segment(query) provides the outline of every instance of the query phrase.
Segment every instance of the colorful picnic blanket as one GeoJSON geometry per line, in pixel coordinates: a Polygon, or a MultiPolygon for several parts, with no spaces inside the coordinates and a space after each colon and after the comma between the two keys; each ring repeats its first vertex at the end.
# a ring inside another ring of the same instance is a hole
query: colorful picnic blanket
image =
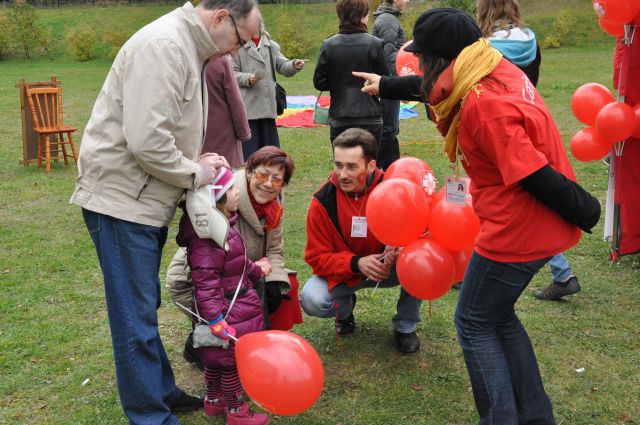
{"type": "MultiPolygon", "coordinates": [[[[313,122],[313,114],[316,101],[316,96],[287,96],[287,107],[282,115],[276,121],[277,126],[282,127],[288,127],[307,128],[321,125],[313,122]]],[[[400,119],[407,119],[412,118],[418,115],[413,109],[418,102],[402,102],[400,110],[400,119]]],[[[330,103],[330,96],[321,96],[318,101],[319,106],[328,107],[330,103]]]]}

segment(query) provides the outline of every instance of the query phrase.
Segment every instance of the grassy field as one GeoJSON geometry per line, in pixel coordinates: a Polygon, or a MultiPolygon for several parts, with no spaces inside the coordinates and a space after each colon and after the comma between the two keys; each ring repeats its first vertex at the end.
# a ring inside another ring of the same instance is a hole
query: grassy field
{"type": "MultiPolygon", "coordinates": [[[[77,170],[55,164],[49,176],[35,166],[21,167],[21,134],[18,90],[13,86],[19,79],[44,80],[55,74],[63,83],[66,123],[80,128],[80,135],[111,63],[104,57],[83,63],[72,61],[62,46],[54,47],[54,59],[0,61],[0,309],[0,424],[46,423],[69,424],[103,424],[126,423],[118,403],[101,277],[96,256],[77,207],[68,204],[77,170]]],[[[452,322],[457,293],[453,292],[432,303],[432,316],[425,304],[418,332],[424,348],[416,356],[401,356],[391,347],[391,322],[397,291],[381,290],[362,294],[355,312],[358,328],[354,337],[342,342],[336,341],[331,322],[307,317],[295,331],[316,347],[325,364],[326,382],[323,394],[315,406],[297,417],[273,417],[273,424],[471,424],[477,422],[470,386],[452,322]]],[[[535,346],[543,377],[559,424],[640,424],[640,332],[637,325],[640,272],[638,256],[623,257],[618,264],[610,264],[601,224],[566,254],[584,290],[566,302],[539,302],[527,291],[516,306],[535,346]]],[[[566,144],[580,125],[571,115],[569,101],[572,91],[586,81],[611,85],[613,41],[600,34],[588,2],[574,0],[562,2],[522,0],[525,17],[539,35],[551,29],[556,12],[568,8],[580,21],[565,48],[544,51],[539,89],[556,120],[566,144]]],[[[287,191],[285,212],[287,265],[298,270],[302,282],[311,275],[302,258],[305,215],[312,191],[327,177],[331,169],[328,128],[280,129],[281,145],[296,158],[297,171],[287,191]]],[[[172,6],[55,9],[40,11],[42,20],[54,33],[54,39],[60,39],[71,24],[90,23],[99,34],[110,28],[131,30],[170,10],[172,6]]],[[[159,311],[161,333],[179,385],[193,392],[203,392],[202,373],[182,361],[181,352],[189,324],[163,293],[164,302],[159,311]]],[[[401,153],[426,159],[441,180],[451,170],[442,152],[442,140],[425,118],[420,106],[420,117],[401,122],[401,153]]],[[[606,168],[600,163],[573,163],[580,182],[604,203],[606,188],[606,168]]],[[[305,6],[317,44],[337,27],[331,4],[305,6]]],[[[314,94],[311,81],[317,48],[305,70],[293,78],[280,81],[291,94],[314,94]]],[[[179,415],[184,424],[223,423],[219,420],[208,420],[200,413],[179,415]]],[[[176,248],[174,220],[166,248],[161,276],[176,248]]],[[[533,280],[532,287],[545,286],[551,277],[546,268],[533,280]]],[[[281,6],[262,6],[268,24],[274,20],[281,6]]],[[[426,5],[412,4],[415,13],[426,5]]]]}

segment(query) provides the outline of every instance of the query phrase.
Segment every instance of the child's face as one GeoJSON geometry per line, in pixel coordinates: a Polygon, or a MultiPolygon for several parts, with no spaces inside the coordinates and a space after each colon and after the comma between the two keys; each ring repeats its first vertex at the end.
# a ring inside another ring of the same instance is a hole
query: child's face
{"type": "Polygon", "coordinates": [[[234,213],[238,210],[239,200],[239,191],[234,184],[226,193],[226,201],[222,208],[229,213],[234,213]]]}

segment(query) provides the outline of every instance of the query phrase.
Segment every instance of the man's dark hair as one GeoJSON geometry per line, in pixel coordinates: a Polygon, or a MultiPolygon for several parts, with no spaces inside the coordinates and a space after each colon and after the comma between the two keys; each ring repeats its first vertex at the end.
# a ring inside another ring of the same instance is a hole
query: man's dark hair
{"type": "Polygon", "coordinates": [[[368,131],[358,128],[350,128],[339,135],[333,140],[332,145],[334,151],[337,148],[350,148],[360,146],[362,147],[365,159],[367,163],[371,160],[377,159],[378,149],[378,144],[376,138],[368,131]]]}
{"type": "Polygon", "coordinates": [[[349,25],[358,26],[363,18],[369,13],[369,2],[366,0],[337,0],[336,5],[336,11],[339,18],[340,26],[349,25]]]}
{"type": "Polygon", "coordinates": [[[255,0],[201,0],[199,5],[207,10],[213,10],[226,9],[237,19],[245,19],[254,8],[257,7],[255,0]]]}

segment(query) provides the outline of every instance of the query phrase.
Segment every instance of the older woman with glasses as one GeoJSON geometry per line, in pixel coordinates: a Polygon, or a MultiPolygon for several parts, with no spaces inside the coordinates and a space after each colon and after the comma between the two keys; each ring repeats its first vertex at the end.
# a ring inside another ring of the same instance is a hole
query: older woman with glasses
{"type": "MultiPolygon", "coordinates": [[[[284,251],[281,196],[283,187],[287,185],[294,171],[294,161],[287,153],[277,147],[267,146],[257,151],[247,159],[245,168],[235,172],[236,186],[240,193],[237,227],[246,245],[248,257],[253,261],[266,257],[272,267],[271,273],[256,286],[264,308],[265,327],[289,331],[294,325],[303,322],[298,301],[298,283],[294,272],[284,267],[284,251]]],[[[191,305],[193,295],[190,271],[186,261],[186,251],[181,247],[173,258],[168,268],[166,283],[171,298],[175,302],[187,307],[191,305]]],[[[184,359],[201,366],[196,350],[192,347],[192,335],[185,343],[184,359]]]]}

